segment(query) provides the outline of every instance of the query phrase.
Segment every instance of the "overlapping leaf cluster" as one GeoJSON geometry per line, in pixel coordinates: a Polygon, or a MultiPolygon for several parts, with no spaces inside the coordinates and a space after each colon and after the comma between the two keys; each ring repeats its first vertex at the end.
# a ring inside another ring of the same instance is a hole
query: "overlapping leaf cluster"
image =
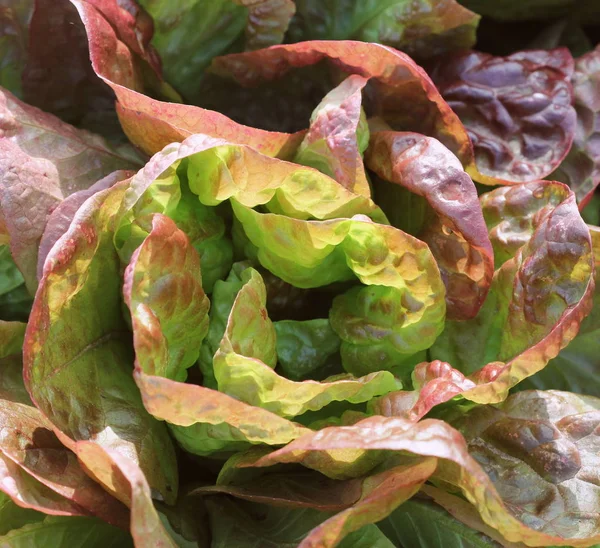
{"type": "Polygon", "coordinates": [[[167,0],[40,0],[0,5],[0,411],[0,541],[6,546],[365,546],[591,546],[600,542],[598,339],[600,312],[595,281],[600,242],[595,188],[600,184],[600,49],[590,42],[600,10],[564,1],[505,0],[495,3],[442,1],[167,0]],[[497,54],[472,50],[480,17],[480,32],[550,18],[534,41],[497,54]]]}

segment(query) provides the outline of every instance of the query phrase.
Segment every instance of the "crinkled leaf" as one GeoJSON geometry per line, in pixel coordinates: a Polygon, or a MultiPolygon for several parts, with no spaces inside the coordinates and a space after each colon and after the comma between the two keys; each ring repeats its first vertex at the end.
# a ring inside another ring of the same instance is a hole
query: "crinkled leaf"
{"type": "Polygon", "coordinates": [[[297,381],[302,380],[314,374],[328,363],[328,360],[339,353],[341,341],[333,329],[328,319],[315,319],[303,321],[284,320],[273,323],[276,333],[276,348],[278,359],[278,366],[287,378],[297,381]]]}
{"type": "Polygon", "coordinates": [[[233,0],[236,4],[240,4],[248,9],[248,17],[245,32],[245,47],[248,51],[262,48],[281,43],[290,21],[296,10],[295,2],[292,0],[233,0]]]}
{"type": "Polygon", "coordinates": [[[124,300],[131,311],[137,367],[146,373],[181,381],[187,377],[187,369],[193,365],[198,358],[202,341],[208,331],[208,316],[209,302],[202,288],[200,261],[197,253],[186,236],[169,217],[157,214],[152,217],[152,230],[142,244],[134,253],[124,275],[124,300]]]}
{"type": "Polygon", "coordinates": [[[377,224],[360,215],[354,218],[326,221],[306,221],[273,214],[261,214],[234,202],[234,212],[251,242],[258,248],[258,258],[263,266],[284,280],[300,287],[316,287],[357,277],[365,285],[355,287],[335,298],[330,314],[331,325],[342,340],[341,350],[343,363],[346,370],[356,375],[362,375],[391,367],[431,345],[443,327],[445,312],[445,290],[436,264],[426,244],[393,227],[377,224]]]}
{"type": "Polygon", "coordinates": [[[272,369],[277,361],[275,349],[275,329],[266,312],[266,290],[260,274],[250,267],[242,273],[242,286],[233,304],[222,341],[213,362],[215,376],[220,391],[252,405],[266,409],[280,416],[289,417],[300,415],[307,411],[316,411],[335,401],[347,401],[351,403],[361,403],[396,389],[398,385],[391,373],[382,371],[360,378],[344,375],[327,379],[323,382],[311,381],[295,382],[279,375],[272,369]]]}
{"type": "Polygon", "coordinates": [[[362,155],[369,141],[369,132],[362,108],[362,91],[367,82],[366,78],[356,75],[351,75],[338,86],[328,93],[312,113],[309,129],[300,145],[293,162],[313,167],[330,176],[347,189],[367,197],[371,194],[362,159],[362,155]]]}
{"type": "Polygon", "coordinates": [[[465,125],[475,150],[475,165],[467,166],[467,171],[479,182],[491,185],[533,181],[544,177],[556,169],[570,149],[575,133],[576,114],[572,106],[572,88],[570,81],[573,70],[573,60],[567,49],[561,48],[550,51],[536,50],[518,52],[504,58],[477,52],[464,52],[440,59],[430,73],[440,92],[465,125]]]}
{"type": "Polygon", "coordinates": [[[128,534],[97,519],[86,517],[47,516],[43,520],[25,525],[18,529],[14,529],[0,537],[0,544],[7,548],[41,548],[47,546],[55,548],[71,548],[75,546],[83,546],[91,548],[125,548],[134,547],[128,534]]]}
{"type": "Polygon", "coordinates": [[[165,529],[155,508],[152,499],[153,492],[141,468],[126,455],[112,448],[99,446],[96,442],[80,441],[74,445],[74,450],[81,461],[86,463],[88,470],[92,473],[110,490],[119,494],[120,498],[131,508],[129,530],[136,546],[156,546],[162,548],[174,548],[178,546],[165,529]]]}
{"type": "Polygon", "coordinates": [[[36,275],[38,248],[47,219],[54,208],[67,196],[79,190],[85,189],[115,169],[136,167],[135,156],[130,156],[128,147],[115,150],[101,137],[65,124],[55,117],[23,103],[6,91],[0,94],[0,106],[3,134],[0,140],[0,206],[10,240],[12,254],[27,283],[31,292],[37,287],[36,275]]]}
{"type": "Polygon", "coordinates": [[[135,374],[135,378],[142,395],[145,407],[152,415],[173,425],[171,431],[179,443],[185,450],[198,455],[207,455],[231,450],[238,451],[253,444],[282,445],[309,431],[303,427],[265,410],[248,405],[222,393],[202,386],[180,383],[159,377],[147,375],[138,370],[135,374]]]}
{"type": "MultiPolygon", "coordinates": [[[[366,156],[366,165],[379,176],[424,197],[437,216],[437,220],[431,220],[420,236],[430,247],[440,269],[445,284],[449,318],[459,320],[471,318],[477,314],[488,292],[494,269],[492,250],[475,187],[470,178],[463,170],[459,161],[437,140],[417,134],[381,131],[373,134],[366,156]]],[[[388,208],[394,203],[388,201],[388,208]]]]}
{"type": "Polygon", "coordinates": [[[595,188],[600,184],[600,127],[598,123],[600,116],[600,45],[595,50],[588,53],[576,60],[574,73],[572,79],[574,94],[574,99],[573,103],[577,114],[577,122],[573,144],[567,156],[550,177],[568,184],[576,194],[581,209],[585,206],[593,196],[595,188]]]}
{"type": "Polygon", "coordinates": [[[432,357],[449,363],[464,373],[476,373],[470,377],[480,386],[468,392],[467,398],[480,403],[494,403],[503,399],[508,389],[539,370],[574,338],[584,317],[589,313],[594,289],[593,261],[589,230],[579,215],[574,194],[561,184],[541,181],[513,187],[503,187],[484,195],[481,200],[484,213],[500,268],[496,271],[488,297],[477,317],[465,322],[446,321],[445,329],[430,351],[432,357]],[[512,253],[514,258],[506,259],[512,253]]]}
{"type": "MultiPolygon", "coordinates": [[[[514,507],[510,499],[506,505],[491,479],[470,454],[466,443],[461,434],[445,422],[429,419],[414,423],[401,418],[375,416],[363,420],[351,426],[331,427],[308,434],[269,454],[256,458],[251,456],[245,461],[240,462],[240,466],[264,467],[280,463],[299,463],[317,470],[330,477],[345,477],[358,473],[353,468],[357,459],[370,459],[371,468],[382,462],[385,458],[395,454],[396,460],[404,458],[406,452],[421,456],[437,457],[438,464],[432,478],[448,488],[460,489],[469,502],[476,507],[485,523],[497,530],[510,542],[525,542],[530,545],[558,545],[567,543],[572,546],[588,546],[600,540],[591,526],[582,531],[574,527],[562,528],[567,537],[562,537],[552,530],[538,530],[542,525],[531,521],[529,515],[514,507]]],[[[564,425],[572,436],[593,437],[592,432],[597,423],[595,413],[567,416],[564,420],[564,425]]],[[[533,410],[529,407],[526,411],[528,418],[550,413],[550,421],[564,417],[566,413],[543,404],[547,401],[542,395],[540,407],[533,410]]],[[[523,444],[533,441],[533,446],[537,445],[537,439],[524,437],[523,444]]],[[[560,458],[547,465],[560,468],[560,458]]],[[[588,457],[593,460],[597,458],[592,449],[588,457]]],[[[576,402],[581,397],[568,395],[576,402]]],[[[579,404],[571,402],[574,409],[579,404]]],[[[518,446],[519,440],[512,440],[518,446]]],[[[595,489],[593,481],[590,488],[595,489]]]]}
{"type": "Polygon", "coordinates": [[[129,338],[121,312],[121,283],[120,262],[112,243],[116,212],[123,198],[126,185],[121,184],[91,196],[80,208],[68,230],[53,247],[47,258],[29,323],[24,348],[24,375],[28,389],[36,405],[52,423],[62,442],[72,449],[76,441],[92,441],[136,460],[159,496],[171,501],[176,495],[177,477],[174,452],[165,428],[146,413],[131,374],[132,355],[129,338]]]}
{"type": "Polygon", "coordinates": [[[585,546],[597,542],[600,537],[600,489],[595,481],[600,445],[596,431],[600,418],[600,400],[565,392],[551,391],[525,391],[511,396],[504,403],[494,406],[476,406],[455,424],[466,438],[470,453],[492,479],[499,494],[513,513],[531,527],[547,534],[569,539],[590,539],[585,546]]]}
{"type": "Polygon", "coordinates": [[[409,546],[417,548],[426,548],[442,545],[446,548],[497,548],[498,544],[488,537],[474,530],[460,522],[439,506],[433,503],[422,499],[412,498],[404,503],[384,520],[378,523],[378,527],[398,546],[409,546]]]}
{"type": "Polygon", "coordinates": [[[355,39],[367,42],[376,42],[397,48],[418,59],[428,58],[450,50],[468,48],[475,44],[475,32],[479,18],[476,14],[464,8],[454,0],[420,0],[416,2],[405,0],[370,0],[362,2],[356,2],[352,0],[296,0],[298,15],[291,23],[289,34],[293,41],[321,39],[355,39]]]}
{"type": "Polygon", "coordinates": [[[290,70],[315,65],[321,61],[328,61],[330,67],[345,74],[357,74],[367,79],[372,92],[370,115],[382,116],[395,130],[411,130],[438,138],[467,165],[472,161],[472,151],[467,133],[458,118],[443,99],[425,72],[406,55],[393,49],[379,44],[350,41],[311,41],[289,45],[275,46],[262,50],[218,57],[212,63],[211,70],[222,76],[229,76],[245,87],[255,86],[262,82],[283,78],[288,79],[290,70]]]}

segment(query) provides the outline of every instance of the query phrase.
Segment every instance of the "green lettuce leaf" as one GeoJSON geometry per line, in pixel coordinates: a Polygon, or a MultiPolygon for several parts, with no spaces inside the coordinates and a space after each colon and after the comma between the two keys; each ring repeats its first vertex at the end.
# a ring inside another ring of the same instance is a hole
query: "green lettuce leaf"
{"type": "Polygon", "coordinates": [[[322,382],[311,381],[295,382],[278,375],[273,369],[277,361],[274,327],[266,312],[266,290],[260,274],[251,267],[242,272],[242,286],[234,301],[220,346],[214,357],[213,367],[219,390],[244,402],[266,409],[280,416],[289,417],[300,415],[307,411],[318,411],[333,401],[347,401],[351,403],[360,403],[368,401],[374,397],[397,389],[399,385],[390,372],[381,371],[358,379],[345,375],[329,378],[322,382]]]}
{"type": "Polygon", "coordinates": [[[278,367],[287,378],[296,381],[303,380],[316,374],[339,352],[341,341],[333,329],[328,319],[315,319],[303,321],[285,320],[273,322],[276,334],[276,350],[278,358],[278,367]]]}
{"type": "Polygon", "coordinates": [[[393,227],[374,223],[364,216],[330,221],[305,221],[273,214],[261,214],[234,201],[233,209],[247,236],[258,249],[258,258],[263,266],[285,281],[300,287],[316,287],[357,277],[365,285],[352,288],[335,299],[330,314],[331,325],[342,340],[341,350],[344,369],[355,375],[361,375],[395,366],[430,346],[443,328],[445,312],[445,291],[437,266],[426,244],[393,227]]]}
{"type": "Polygon", "coordinates": [[[198,359],[202,342],[208,331],[208,316],[209,302],[203,290],[199,257],[186,236],[171,219],[156,213],[152,219],[152,230],[142,244],[134,253],[124,275],[124,300],[131,311],[136,359],[136,366],[146,373],[185,382],[188,370],[198,359]]]}
{"type": "Polygon", "coordinates": [[[4,0],[1,4],[0,17],[0,86],[14,94],[18,97],[22,97],[22,75],[27,59],[27,53],[29,22],[34,8],[34,0],[27,0],[17,3],[8,0],[4,0]]]}
{"type": "Polygon", "coordinates": [[[74,546],[84,546],[91,548],[125,548],[134,547],[128,534],[97,519],[86,517],[71,517],[47,516],[42,520],[24,525],[17,529],[13,529],[4,535],[0,536],[0,543],[8,548],[40,548],[46,546],[50,546],[58,548],[70,548],[74,546]]]}
{"type": "MultiPolygon", "coordinates": [[[[24,346],[24,378],[32,399],[44,416],[48,418],[60,440],[73,450],[78,441],[90,441],[124,454],[138,462],[157,496],[169,501],[175,499],[177,488],[177,473],[174,450],[164,425],[153,419],[144,409],[139,393],[131,376],[132,355],[129,334],[121,312],[121,275],[119,259],[112,242],[117,210],[123,198],[127,184],[122,183],[89,198],[79,210],[69,229],[52,249],[47,258],[29,323],[24,346]],[[74,317],[78,319],[76,326],[71,322],[74,317]]],[[[119,497],[108,484],[104,484],[108,491],[119,497]]],[[[89,470],[90,464],[81,460],[89,470]]],[[[104,463],[109,471],[112,465],[104,463]]]]}
{"type": "Polygon", "coordinates": [[[473,46],[479,16],[462,7],[456,1],[432,0],[420,0],[416,3],[405,0],[392,0],[356,2],[352,0],[296,0],[298,17],[292,20],[288,36],[294,41],[322,39],[342,40],[352,39],[385,44],[406,52],[416,59],[428,58],[455,49],[466,49],[473,46]]]}
{"type": "Polygon", "coordinates": [[[11,498],[0,492],[0,536],[7,534],[11,530],[20,528],[28,524],[42,521],[46,516],[40,512],[27,508],[23,508],[14,503],[11,498]]]}

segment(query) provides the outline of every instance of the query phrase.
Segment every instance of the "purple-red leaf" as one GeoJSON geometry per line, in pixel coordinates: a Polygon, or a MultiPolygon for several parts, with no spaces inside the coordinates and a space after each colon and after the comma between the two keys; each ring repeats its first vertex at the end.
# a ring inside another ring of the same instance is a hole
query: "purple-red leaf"
{"type": "Polygon", "coordinates": [[[568,50],[563,48],[550,51],[536,50],[518,52],[504,58],[477,52],[464,52],[440,59],[431,71],[431,76],[443,96],[466,127],[475,151],[475,164],[466,170],[479,182],[492,185],[531,181],[543,178],[557,168],[571,147],[575,131],[575,111],[571,105],[572,91],[570,80],[573,70],[573,60],[568,50]]]}

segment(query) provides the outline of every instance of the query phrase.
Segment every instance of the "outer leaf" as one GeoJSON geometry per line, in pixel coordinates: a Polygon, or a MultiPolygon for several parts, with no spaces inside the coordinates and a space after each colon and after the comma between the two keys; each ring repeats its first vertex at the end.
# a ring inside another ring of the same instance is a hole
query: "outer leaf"
{"type": "Polygon", "coordinates": [[[210,69],[222,76],[229,76],[245,87],[255,86],[264,81],[270,81],[284,77],[291,69],[312,66],[324,60],[328,61],[331,67],[346,74],[357,74],[369,80],[373,85],[374,94],[373,99],[374,111],[371,115],[380,115],[396,130],[411,130],[438,138],[443,143],[465,163],[470,163],[472,159],[472,149],[465,130],[459,120],[439,94],[436,88],[424,71],[403,53],[379,44],[348,41],[311,41],[296,44],[277,46],[254,52],[227,55],[214,60],[210,69]],[[412,104],[408,110],[406,104],[412,104]]]}
{"type": "Polygon", "coordinates": [[[278,375],[273,369],[277,360],[275,352],[275,330],[266,312],[266,289],[258,272],[250,268],[242,273],[242,286],[233,304],[219,349],[214,357],[214,372],[220,391],[247,403],[266,409],[280,416],[291,417],[321,409],[333,401],[347,401],[351,403],[361,403],[397,388],[398,384],[391,373],[382,371],[357,379],[345,376],[330,378],[323,382],[310,381],[294,382],[278,375]]]}
{"type": "Polygon", "coordinates": [[[176,380],[184,381],[188,370],[198,359],[201,344],[208,331],[208,310],[210,304],[202,288],[202,280],[198,255],[183,232],[167,217],[157,214],[152,218],[152,231],[133,255],[130,263],[125,272],[123,293],[125,301],[131,311],[137,367],[147,373],[176,380]]]}
{"type": "Polygon", "coordinates": [[[154,154],[170,143],[183,141],[187,137],[196,133],[205,133],[212,136],[250,145],[271,156],[289,156],[301,139],[301,135],[292,135],[259,130],[238,124],[221,114],[192,106],[161,102],[138,93],[138,87],[132,80],[135,50],[130,42],[122,40],[111,24],[111,18],[90,2],[82,0],[72,0],[87,30],[92,65],[97,75],[105,81],[114,91],[118,98],[117,111],[124,130],[130,140],[148,154],[154,154]]]}
{"type": "Polygon", "coordinates": [[[363,491],[359,500],[350,508],[339,513],[312,530],[298,547],[305,548],[316,548],[324,546],[336,546],[348,533],[359,530],[363,526],[377,522],[386,517],[405,501],[414,495],[425,481],[430,477],[437,467],[437,458],[428,458],[416,463],[395,467],[368,478],[363,483],[363,491]]]}
{"type": "Polygon", "coordinates": [[[588,539],[586,546],[600,538],[600,488],[592,479],[598,466],[599,442],[595,430],[600,420],[600,400],[559,391],[526,391],[514,395],[499,406],[477,406],[458,421],[457,426],[465,436],[471,454],[491,477],[500,495],[515,515],[521,516],[530,527],[547,534],[569,539],[588,539]]]}
{"type": "Polygon", "coordinates": [[[121,184],[93,196],[80,208],[69,229],[52,249],[47,258],[28,327],[24,348],[24,375],[27,387],[36,405],[51,422],[63,443],[72,448],[77,441],[93,441],[136,460],[146,475],[151,486],[166,500],[174,499],[177,484],[174,452],[165,428],[146,413],[130,373],[132,359],[121,313],[120,263],[112,242],[115,214],[126,188],[121,184]],[[71,322],[77,317],[77,325],[71,322]]]}
{"type": "Polygon", "coordinates": [[[99,179],[116,169],[136,167],[135,160],[124,150],[115,151],[100,137],[65,124],[53,116],[42,112],[21,102],[6,91],[0,94],[0,111],[3,122],[3,137],[0,141],[0,206],[10,241],[11,251],[17,265],[23,274],[30,292],[36,289],[36,273],[38,246],[48,217],[54,208],[66,197],[76,191],[88,188],[99,179]]]}
{"type": "Polygon", "coordinates": [[[452,364],[464,373],[471,373],[488,364],[471,377],[480,386],[468,392],[468,399],[482,403],[501,402],[508,389],[524,378],[538,371],[574,338],[584,317],[589,313],[594,289],[592,252],[589,231],[578,213],[574,195],[558,183],[538,182],[512,188],[500,188],[481,197],[484,215],[491,228],[491,238],[494,248],[514,251],[514,258],[505,261],[495,274],[489,296],[476,318],[466,322],[447,322],[445,331],[431,350],[432,357],[452,364]],[[519,232],[512,234],[509,227],[519,224],[519,232]]]}
{"type": "Polygon", "coordinates": [[[60,517],[48,516],[42,521],[25,525],[19,529],[15,529],[0,537],[0,543],[8,548],[34,548],[48,546],[55,548],[70,548],[85,543],[86,548],[126,548],[133,546],[127,534],[99,520],[85,517],[60,517]]]}
{"type": "Polygon", "coordinates": [[[332,328],[328,319],[316,319],[312,320],[302,321],[284,320],[273,323],[276,333],[276,348],[278,359],[278,366],[287,378],[297,381],[305,378],[317,372],[334,356],[339,352],[341,341],[332,328]]]}
{"type": "Polygon", "coordinates": [[[376,42],[391,46],[408,53],[411,57],[419,59],[432,57],[449,50],[468,48],[475,44],[475,32],[479,18],[476,14],[464,8],[454,1],[422,0],[415,2],[400,0],[369,1],[358,3],[346,0],[330,0],[322,2],[311,0],[297,0],[298,19],[293,20],[289,33],[294,41],[313,39],[355,39],[367,42],[376,42]]]}
{"type": "Polygon", "coordinates": [[[325,96],[312,113],[310,127],[302,142],[294,159],[296,163],[311,166],[329,175],[350,191],[369,197],[371,193],[361,156],[369,141],[369,130],[361,107],[362,99],[362,90],[367,83],[367,79],[357,75],[351,75],[325,96]]]}
{"type": "MultiPolygon", "coordinates": [[[[425,548],[443,544],[445,548],[495,548],[499,545],[488,537],[470,528],[454,518],[442,508],[428,501],[412,498],[404,503],[384,520],[378,523],[378,527],[385,533],[387,537],[399,546],[411,546],[417,548],[425,548]]],[[[457,497],[453,497],[460,502],[466,503],[457,497]]]]}
{"type": "Polygon", "coordinates": [[[430,224],[423,234],[424,241],[428,243],[438,263],[445,284],[449,319],[468,319],[476,315],[487,295],[494,270],[492,250],[475,187],[457,159],[437,140],[412,133],[389,132],[383,131],[374,134],[366,155],[367,166],[381,177],[424,197],[437,215],[438,221],[430,224]]]}
{"type": "Polygon", "coordinates": [[[134,375],[147,410],[157,418],[168,422],[173,425],[172,432],[184,449],[194,454],[205,455],[230,450],[240,450],[252,444],[282,445],[309,431],[305,428],[265,410],[248,405],[217,391],[200,386],[180,383],[159,377],[149,376],[138,370],[134,375]]]}
{"type": "Polygon", "coordinates": [[[118,492],[131,509],[130,531],[136,546],[156,546],[160,548],[174,548],[178,546],[165,529],[153,504],[150,486],[142,470],[127,456],[110,448],[103,448],[95,442],[80,441],[75,444],[75,451],[81,461],[85,463],[90,471],[114,492],[118,492]]]}
{"type": "Polygon", "coordinates": [[[270,46],[282,42],[290,21],[296,10],[295,4],[293,0],[233,0],[235,3],[240,4],[248,8],[248,19],[245,31],[246,43],[245,45],[247,50],[252,50],[270,46]]]}
{"type": "Polygon", "coordinates": [[[261,214],[234,202],[234,212],[250,240],[258,249],[258,258],[263,265],[280,278],[299,287],[314,287],[357,277],[367,287],[355,287],[336,298],[330,313],[331,325],[342,340],[341,352],[345,369],[357,376],[392,367],[419,351],[429,347],[442,329],[445,311],[444,288],[436,264],[426,244],[392,227],[373,223],[362,216],[353,218],[328,221],[304,221],[273,214],[261,214]]]}
{"type": "Polygon", "coordinates": [[[575,69],[572,79],[574,90],[574,99],[573,103],[577,114],[577,123],[573,145],[568,155],[553,174],[551,178],[564,182],[570,186],[576,195],[582,210],[592,197],[595,189],[600,183],[600,149],[598,145],[600,138],[600,128],[597,122],[600,116],[600,45],[595,50],[588,53],[576,60],[575,69]]]}
{"type": "MultiPolygon", "coordinates": [[[[415,424],[400,418],[370,417],[350,426],[328,428],[303,436],[284,447],[267,455],[242,462],[241,466],[269,466],[279,463],[301,463],[330,476],[341,476],[352,472],[352,464],[348,460],[350,453],[356,459],[371,452],[371,468],[385,458],[376,451],[410,452],[416,455],[438,457],[438,465],[433,478],[442,482],[446,486],[460,489],[469,502],[476,506],[484,522],[496,529],[510,542],[524,542],[530,545],[559,545],[567,543],[572,546],[589,546],[600,539],[590,528],[564,538],[549,530],[538,530],[536,524],[531,522],[528,515],[520,512],[510,504],[505,505],[490,478],[470,455],[465,442],[461,435],[445,422],[427,419],[415,424]]],[[[572,436],[587,435],[596,427],[596,417],[591,415],[569,417],[565,421],[565,428],[572,424],[572,436]]],[[[543,406],[538,411],[543,413],[551,410],[543,406]]],[[[533,415],[530,407],[527,411],[528,418],[533,415]]]]}
{"type": "Polygon", "coordinates": [[[535,50],[518,52],[504,58],[476,52],[464,52],[440,60],[430,73],[443,96],[465,125],[475,148],[475,166],[469,166],[467,170],[478,182],[488,184],[508,184],[531,181],[545,177],[559,165],[570,149],[575,131],[576,113],[571,105],[572,97],[571,76],[573,72],[573,59],[566,48],[551,51],[535,50]]]}

